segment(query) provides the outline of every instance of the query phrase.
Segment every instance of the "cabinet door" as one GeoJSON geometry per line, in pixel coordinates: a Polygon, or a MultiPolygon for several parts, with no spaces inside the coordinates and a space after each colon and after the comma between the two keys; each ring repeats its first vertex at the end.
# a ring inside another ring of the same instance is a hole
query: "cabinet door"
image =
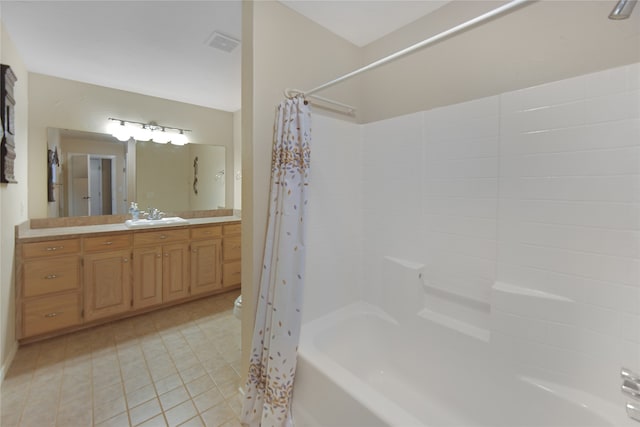
{"type": "Polygon", "coordinates": [[[134,265],[133,278],[133,308],[136,309],[162,304],[162,249],[159,245],[155,247],[135,248],[133,254],[133,261],[134,265]]]}
{"type": "Polygon", "coordinates": [[[236,236],[226,237],[226,235],[224,239],[223,252],[223,259],[226,261],[235,260],[239,260],[241,257],[241,236],[236,236]]]}
{"type": "Polygon", "coordinates": [[[163,292],[163,301],[165,302],[180,299],[189,296],[189,243],[179,243],[178,244],[164,245],[162,250],[163,254],[163,268],[162,272],[163,292]]]}
{"type": "Polygon", "coordinates": [[[191,294],[194,295],[216,290],[222,287],[221,276],[221,263],[222,243],[220,239],[210,239],[212,240],[193,241],[191,245],[191,294]]]}
{"type": "Polygon", "coordinates": [[[116,251],[86,255],[84,259],[84,298],[85,320],[89,321],[129,311],[131,303],[131,269],[129,259],[131,253],[127,250],[116,251]]]}

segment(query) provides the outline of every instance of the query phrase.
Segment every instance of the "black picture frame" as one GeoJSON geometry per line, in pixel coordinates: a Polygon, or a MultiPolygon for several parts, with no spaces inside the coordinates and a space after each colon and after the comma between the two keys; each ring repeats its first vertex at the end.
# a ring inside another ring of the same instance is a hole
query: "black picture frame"
{"type": "Polygon", "coordinates": [[[9,65],[4,64],[0,64],[0,116],[2,120],[2,137],[0,147],[0,183],[17,183],[14,170],[16,157],[15,144],[15,107],[14,88],[17,78],[9,65]]]}

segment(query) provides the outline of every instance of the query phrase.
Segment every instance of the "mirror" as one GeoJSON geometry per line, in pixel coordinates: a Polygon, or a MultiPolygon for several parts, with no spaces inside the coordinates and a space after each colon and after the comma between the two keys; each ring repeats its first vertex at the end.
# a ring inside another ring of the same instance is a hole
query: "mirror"
{"type": "Polygon", "coordinates": [[[52,173],[53,179],[51,185],[54,203],[50,203],[49,217],[90,215],[127,214],[129,203],[135,200],[142,211],[151,206],[167,212],[178,212],[225,208],[225,147],[193,143],[182,146],[135,141],[121,142],[109,135],[82,131],[48,128],[48,146],[58,152],[59,164],[52,173]]]}

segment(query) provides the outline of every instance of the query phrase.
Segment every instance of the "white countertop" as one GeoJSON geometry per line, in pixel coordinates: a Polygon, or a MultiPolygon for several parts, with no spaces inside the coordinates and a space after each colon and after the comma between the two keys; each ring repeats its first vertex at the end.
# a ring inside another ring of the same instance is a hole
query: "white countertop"
{"type": "MultiPolygon", "coordinates": [[[[123,222],[118,224],[108,224],[98,225],[76,226],[32,229],[19,227],[17,238],[20,239],[64,236],[82,234],[110,232],[116,232],[133,231],[137,232],[153,230],[161,228],[171,228],[166,226],[154,227],[147,227],[143,229],[128,229],[123,222]]],[[[177,227],[193,225],[198,225],[213,224],[234,221],[241,221],[240,216],[232,216],[211,217],[199,218],[195,218],[187,219],[188,224],[175,226],[177,227]]]]}

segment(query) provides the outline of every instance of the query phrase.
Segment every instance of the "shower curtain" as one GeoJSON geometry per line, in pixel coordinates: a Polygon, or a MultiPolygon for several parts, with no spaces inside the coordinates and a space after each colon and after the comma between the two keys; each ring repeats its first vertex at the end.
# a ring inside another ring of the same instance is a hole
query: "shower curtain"
{"type": "Polygon", "coordinates": [[[297,348],[300,330],[305,257],[304,236],[304,221],[307,203],[306,192],[308,181],[311,132],[310,125],[310,110],[305,100],[301,96],[281,102],[278,108],[274,129],[268,222],[252,346],[250,366],[245,386],[246,392],[242,410],[242,423],[251,426],[291,426],[290,406],[296,366],[297,348]]]}

